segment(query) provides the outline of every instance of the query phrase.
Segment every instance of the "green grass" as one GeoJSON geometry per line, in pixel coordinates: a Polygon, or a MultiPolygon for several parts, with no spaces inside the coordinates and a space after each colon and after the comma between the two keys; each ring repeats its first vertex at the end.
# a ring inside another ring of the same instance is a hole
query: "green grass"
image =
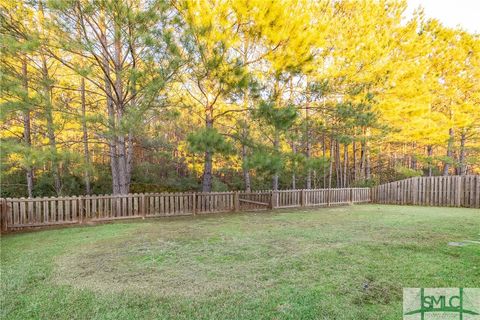
{"type": "Polygon", "coordinates": [[[449,241],[480,240],[480,211],[473,209],[367,205],[356,206],[239,214],[212,215],[199,217],[171,218],[42,231],[3,236],[1,240],[1,319],[323,319],[401,319],[402,287],[480,287],[480,245],[473,243],[463,246],[448,246],[449,241]]]}

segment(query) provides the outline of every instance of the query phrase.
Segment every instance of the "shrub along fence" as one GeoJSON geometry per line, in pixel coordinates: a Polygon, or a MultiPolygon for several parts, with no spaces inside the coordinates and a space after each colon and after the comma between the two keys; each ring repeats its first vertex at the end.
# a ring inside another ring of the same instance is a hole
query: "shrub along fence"
{"type": "Polygon", "coordinates": [[[390,204],[438,206],[466,207],[475,208],[480,208],[480,176],[471,175],[467,176],[447,176],[425,177],[416,177],[377,186],[371,189],[372,202],[383,204],[390,204]]]}
{"type": "Polygon", "coordinates": [[[370,202],[370,188],[345,188],[343,189],[283,190],[277,191],[233,192],[189,193],[150,193],[119,195],[108,195],[30,198],[11,198],[1,199],[1,231],[19,230],[26,228],[51,226],[56,225],[80,224],[125,219],[171,216],[194,215],[221,212],[249,211],[296,207],[342,205],[340,204],[370,202]]]}

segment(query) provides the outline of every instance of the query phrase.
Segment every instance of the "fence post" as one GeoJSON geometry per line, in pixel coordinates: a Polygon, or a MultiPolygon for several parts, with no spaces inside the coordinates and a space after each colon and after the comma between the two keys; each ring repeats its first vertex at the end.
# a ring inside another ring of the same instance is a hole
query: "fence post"
{"type": "Polygon", "coordinates": [[[327,206],[330,206],[331,196],[331,190],[329,187],[327,190],[327,206]]]}
{"type": "Polygon", "coordinates": [[[476,208],[480,208],[480,177],[478,176],[474,177],[474,178],[476,194],[475,206],[476,208]]]}
{"type": "Polygon", "coordinates": [[[303,189],[301,189],[300,200],[301,200],[300,204],[302,208],[303,207],[306,205],[306,197],[305,190],[303,189]]]}
{"type": "Polygon", "coordinates": [[[194,217],[196,214],[196,210],[197,212],[196,205],[196,194],[197,193],[193,192],[192,210],[194,217]]]}
{"type": "Polygon", "coordinates": [[[140,201],[141,199],[141,211],[142,219],[145,219],[146,217],[146,208],[145,195],[143,192],[141,195],[140,201]]]}
{"type": "Polygon", "coordinates": [[[8,223],[9,207],[6,200],[2,198],[0,201],[0,217],[1,231],[4,232],[8,230],[8,223]]]}
{"type": "Polygon", "coordinates": [[[240,192],[236,191],[234,193],[234,210],[235,212],[239,212],[240,210],[240,204],[239,193],[240,192]]]}
{"type": "Polygon", "coordinates": [[[81,196],[78,197],[79,216],[79,220],[80,224],[83,224],[84,222],[84,208],[83,197],[81,196]]]}
{"type": "Polygon", "coordinates": [[[275,207],[275,200],[276,202],[275,195],[275,191],[272,191],[271,194],[271,198],[270,209],[274,209],[275,207]]]}
{"type": "Polygon", "coordinates": [[[413,179],[412,177],[411,190],[412,195],[411,198],[411,202],[414,206],[416,204],[418,196],[418,177],[414,177],[413,179]]]}
{"type": "Polygon", "coordinates": [[[455,206],[457,207],[461,207],[461,196],[463,191],[462,188],[462,176],[457,176],[455,180],[455,206]]]}
{"type": "Polygon", "coordinates": [[[350,188],[349,196],[349,200],[350,204],[353,204],[353,188],[350,188]]]}

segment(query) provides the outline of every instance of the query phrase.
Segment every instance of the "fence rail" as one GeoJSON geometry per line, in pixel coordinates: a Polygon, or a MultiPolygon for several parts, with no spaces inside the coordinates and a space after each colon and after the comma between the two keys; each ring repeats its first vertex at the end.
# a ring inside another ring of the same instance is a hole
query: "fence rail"
{"type": "Polygon", "coordinates": [[[224,212],[265,210],[270,209],[309,206],[325,206],[366,202],[370,202],[370,188],[347,188],[345,189],[285,190],[277,191],[190,193],[150,193],[119,195],[106,195],[38,198],[11,198],[1,199],[1,230],[5,231],[44,226],[91,223],[124,219],[190,215],[224,212]]]}
{"type": "Polygon", "coordinates": [[[383,204],[402,204],[417,205],[480,208],[480,176],[447,176],[425,177],[417,177],[389,183],[374,187],[371,191],[372,202],[383,204]]]}

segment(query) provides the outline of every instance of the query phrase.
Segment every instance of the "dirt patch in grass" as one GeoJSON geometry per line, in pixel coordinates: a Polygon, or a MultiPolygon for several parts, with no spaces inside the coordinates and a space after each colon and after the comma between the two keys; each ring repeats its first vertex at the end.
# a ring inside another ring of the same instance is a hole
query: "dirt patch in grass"
{"type": "MultiPolygon", "coordinates": [[[[130,291],[161,296],[206,296],[220,292],[237,292],[256,291],[273,287],[277,282],[294,281],[303,278],[298,273],[307,272],[304,267],[295,267],[295,263],[311,252],[341,247],[343,243],[313,241],[309,242],[304,238],[293,235],[280,238],[272,233],[271,237],[238,237],[230,235],[201,232],[194,237],[190,234],[178,234],[174,236],[164,233],[162,237],[155,237],[153,233],[133,236],[129,241],[105,242],[80,247],[75,252],[58,256],[55,261],[54,281],[58,284],[66,285],[103,292],[115,292],[130,291]]],[[[309,285],[307,281],[301,285],[309,285]]]]}
{"type": "MultiPolygon", "coordinates": [[[[352,227],[340,232],[332,226],[343,222],[340,216],[326,214],[322,217],[313,211],[273,214],[271,213],[238,215],[225,217],[208,217],[192,221],[179,220],[162,223],[145,224],[128,236],[129,240],[101,241],[78,247],[73,252],[57,256],[55,262],[54,283],[103,292],[112,292],[116,293],[126,291],[164,296],[207,296],[222,292],[244,292],[266,290],[280,283],[288,283],[306,287],[312,284],[310,274],[320,267],[317,260],[313,263],[307,260],[313,255],[322,256],[322,251],[335,250],[348,246],[362,238],[368,239],[369,227],[367,223],[352,222],[352,227]]],[[[341,214],[346,210],[335,207],[334,212],[341,214]]]]}
{"type": "MultiPolygon", "coordinates": [[[[327,281],[339,286],[344,279],[354,279],[353,272],[363,272],[355,266],[355,261],[362,269],[374,264],[373,258],[367,259],[373,253],[388,255],[390,248],[405,249],[428,253],[431,247],[451,239],[451,235],[436,233],[427,227],[423,230],[409,226],[399,226],[386,223],[374,216],[366,218],[351,208],[332,208],[319,212],[311,211],[221,216],[189,220],[177,220],[142,224],[126,237],[92,242],[78,247],[73,251],[56,257],[53,277],[54,283],[106,293],[132,292],[142,294],[159,296],[204,297],[221,293],[239,293],[258,292],[285,285],[306,289],[327,281]],[[363,256],[358,253],[361,247],[365,248],[363,256]]],[[[388,303],[398,290],[387,283],[367,280],[365,288],[348,287],[353,291],[354,303],[388,303]]]]}

